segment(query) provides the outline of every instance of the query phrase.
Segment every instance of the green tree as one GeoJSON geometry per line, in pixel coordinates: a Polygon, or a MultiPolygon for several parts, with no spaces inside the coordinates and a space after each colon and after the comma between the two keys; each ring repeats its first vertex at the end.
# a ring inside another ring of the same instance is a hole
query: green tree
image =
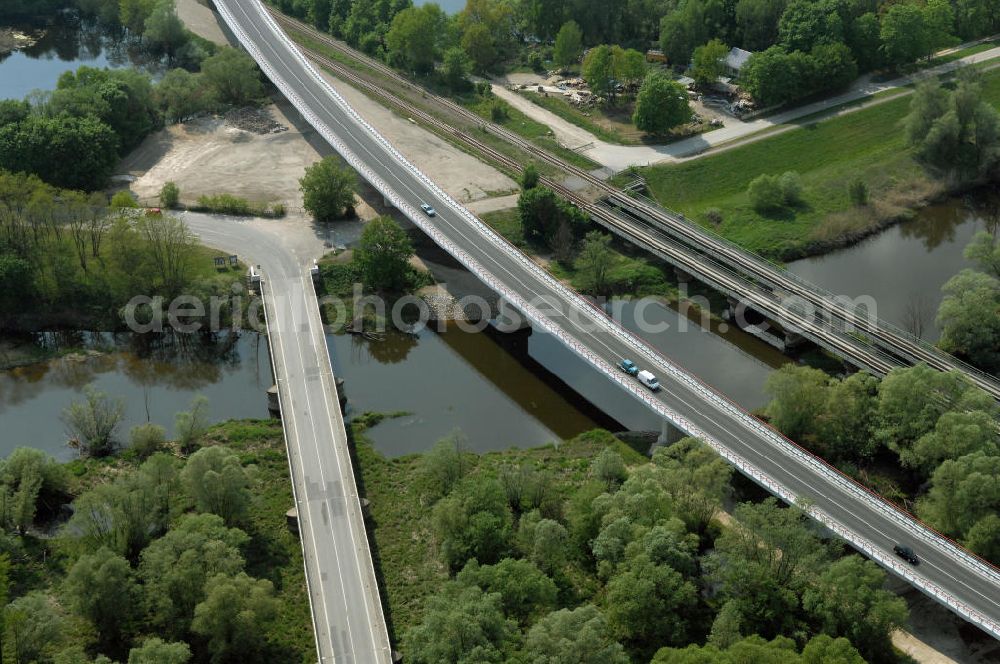
{"type": "Polygon", "coordinates": [[[670,497],[677,517],[683,520],[688,529],[694,532],[704,532],[717,512],[722,508],[723,501],[729,496],[733,469],[711,448],[697,439],[686,437],[670,446],[657,449],[652,458],[653,463],[663,471],[657,475],[660,485],[670,497]]]}
{"type": "Polygon", "coordinates": [[[978,520],[967,532],[963,544],[976,554],[995,563],[1000,560],[1000,517],[996,514],[987,514],[978,520]]]}
{"type": "Polygon", "coordinates": [[[688,99],[687,92],[682,85],[661,72],[651,72],[644,80],[637,96],[633,122],[639,130],[653,134],[663,134],[677,126],[690,121],[693,116],[688,99]]]}
{"type": "Polygon", "coordinates": [[[180,475],[181,482],[187,495],[191,498],[197,510],[219,515],[227,525],[231,525],[244,519],[251,500],[249,488],[250,480],[247,471],[242,465],[237,454],[224,446],[213,446],[200,449],[189,458],[180,475]]]}
{"type": "Polygon", "coordinates": [[[924,14],[918,5],[906,3],[891,4],[882,16],[881,29],[882,51],[886,62],[895,67],[915,61],[929,52],[930,40],[924,14]]]}
{"type": "Polygon", "coordinates": [[[614,69],[614,58],[613,47],[606,45],[599,45],[589,50],[584,59],[582,69],[582,74],[593,94],[603,97],[608,97],[613,94],[612,83],[615,74],[614,69]]]}
{"type": "Polygon", "coordinates": [[[273,585],[269,580],[252,578],[242,572],[232,577],[220,573],[210,578],[205,585],[205,599],[197,605],[191,627],[193,632],[207,639],[209,648],[214,662],[237,661],[259,661],[267,627],[277,616],[278,603],[273,596],[273,585]]]}
{"type": "Polygon", "coordinates": [[[173,181],[168,181],[162,187],[159,194],[159,199],[161,207],[168,209],[174,209],[180,206],[180,188],[173,181]]]}
{"type": "Polygon", "coordinates": [[[928,0],[923,7],[923,20],[926,31],[926,44],[927,50],[926,54],[929,60],[935,51],[942,48],[958,44],[960,40],[954,36],[955,16],[953,5],[949,0],[928,0]]]}
{"type": "Polygon", "coordinates": [[[448,86],[454,91],[460,91],[466,89],[469,84],[468,78],[471,67],[471,62],[463,49],[459,47],[452,47],[445,51],[443,57],[443,71],[445,80],[448,86]]]}
{"type": "Polygon", "coordinates": [[[883,57],[881,46],[881,27],[878,16],[873,12],[866,12],[849,22],[845,42],[856,59],[857,67],[862,71],[870,71],[882,65],[883,57]]]}
{"type": "Polygon", "coordinates": [[[115,651],[123,645],[130,630],[130,624],[137,612],[139,589],[128,561],[103,546],[97,553],[82,555],[68,572],[64,586],[64,594],[72,610],[78,615],[92,622],[97,630],[100,644],[115,651]]]}
{"type": "Polygon", "coordinates": [[[947,282],[943,288],[944,296],[937,314],[937,322],[941,330],[941,337],[938,343],[942,349],[968,359],[972,363],[990,372],[1000,371],[1000,284],[1000,280],[987,274],[970,270],[964,270],[947,282]]]}
{"type": "Polygon", "coordinates": [[[797,507],[781,508],[775,499],[770,498],[759,504],[743,503],[733,512],[738,525],[727,529],[716,539],[716,549],[705,562],[709,578],[721,585],[721,593],[725,599],[735,601],[743,620],[743,627],[748,633],[769,634],[781,633],[795,626],[799,593],[811,580],[813,573],[827,564],[830,555],[827,547],[809,528],[803,511],[797,507]]]}
{"type": "Polygon", "coordinates": [[[358,186],[357,177],[352,168],[343,164],[336,156],[329,156],[306,168],[305,174],[300,180],[300,189],[303,194],[303,205],[318,221],[329,221],[345,217],[352,213],[354,208],[354,193],[358,186]]]}
{"type": "Polygon", "coordinates": [[[388,55],[390,60],[419,74],[425,74],[432,71],[437,57],[442,37],[447,34],[447,17],[437,4],[431,3],[416,7],[408,7],[395,15],[385,39],[388,55]]]}
{"type": "Polygon", "coordinates": [[[202,75],[206,84],[220,103],[228,105],[241,106],[253,103],[262,98],[264,92],[259,70],[256,64],[248,55],[234,48],[223,48],[202,63],[202,75]]]}
{"type": "Polygon", "coordinates": [[[917,469],[925,476],[929,476],[944,460],[957,458],[978,451],[983,451],[992,455],[1000,454],[998,447],[997,422],[994,416],[986,412],[974,411],[947,412],[941,415],[932,431],[919,438],[912,448],[903,450],[901,454],[901,460],[904,465],[917,469]]]}
{"type": "Polygon", "coordinates": [[[772,424],[792,439],[799,439],[814,433],[817,420],[824,411],[828,395],[829,379],[824,372],[810,367],[791,364],[786,364],[769,376],[765,388],[771,399],[767,407],[767,413],[772,424]]]}
{"type": "Polygon", "coordinates": [[[189,38],[187,30],[177,14],[174,0],[158,0],[144,23],[144,39],[147,43],[173,57],[189,38]]]}
{"type": "Polygon", "coordinates": [[[7,642],[15,664],[25,664],[38,661],[46,650],[59,642],[64,633],[65,619],[54,598],[41,591],[32,591],[12,601],[4,610],[7,633],[7,642]]]}
{"type": "Polygon", "coordinates": [[[588,289],[597,294],[605,294],[608,288],[609,272],[613,266],[614,256],[610,247],[612,236],[594,229],[586,235],[583,246],[576,261],[576,267],[587,281],[588,289]]]}
{"type": "Polygon", "coordinates": [[[192,656],[189,646],[185,643],[181,642],[168,643],[156,637],[152,637],[145,640],[142,645],[131,649],[128,656],[128,664],[187,664],[192,656]]]}
{"type": "Polygon", "coordinates": [[[698,593],[696,587],[670,566],[654,564],[645,554],[639,554],[625,561],[608,583],[605,610],[614,633],[624,641],[639,646],[650,643],[681,643],[686,637],[689,624],[687,617],[697,604],[698,593]]]}
{"type": "Polygon", "coordinates": [[[648,71],[648,67],[644,55],[635,49],[613,50],[613,66],[616,79],[629,88],[637,87],[644,79],[648,71]]]}
{"type": "Polygon", "coordinates": [[[1000,473],[1000,456],[992,456],[980,451],[957,459],[944,461],[931,476],[931,487],[922,501],[918,503],[918,514],[932,526],[944,533],[960,539],[973,532],[982,520],[996,514],[1000,508],[1000,484],[994,480],[1000,473]]]}
{"type": "Polygon", "coordinates": [[[109,126],[120,139],[119,147],[123,152],[133,149],[157,126],[159,119],[157,115],[151,79],[147,74],[131,69],[99,69],[82,65],[74,71],[64,72],[60,77],[51,99],[52,113],[57,114],[66,113],[72,116],[82,118],[93,116],[109,126]]]}
{"type": "Polygon", "coordinates": [[[24,533],[34,521],[41,506],[46,515],[54,513],[62,502],[67,491],[68,480],[66,470],[51,457],[40,450],[29,448],[16,448],[9,456],[0,463],[0,485],[2,489],[0,496],[0,515],[3,527],[16,529],[20,533],[24,533]]]}
{"type": "Polygon", "coordinates": [[[461,46],[472,62],[474,70],[481,75],[489,71],[496,61],[497,53],[493,36],[487,27],[477,22],[464,31],[461,40],[461,46]]]}
{"type": "Polygon", "coordinates": [[[563,24],[556,36],[553,53],[553,60],[556,65],[562,67],[568,67],[578,62],[581,56],[583,48],[583,35],[579,25],[575,21],[571,20],[563,24]]]}
{"type": "Polygon", "coordinates": [[[528,163],[523,169],[521,179],[521,184],[522,190],[527,190],[535,188],[539,182],[539,174],[536,166],[532,163],[528,163]]]}
{"type": "Polygon", "coordinates": [[[164,427],[151,423],[137,425],[130,430],[129,439],[129,446],[139,457],[144,459],[161,450],[166,443],[166,431],[164,427]]]}
{"type": "Polygon", "coordinates": [[[466,441],[460,433],[456,432],[449,436],[440,440],[428,451],[421,456],[421,475],[434,497],[439,497],[449,494],[452,489],[467,473],[471,464],[467,459],[468,454],[466,441]]]}
{"type": "Polygon", "coordinates": [[[834,562],[820,574],[815,584],[807,588],[803,595],[803,606],[824,633],[834,637],[846,637],[869,661],[876,661],[892,654],[891,634],[908,622],[908,609],[904,600],[883,588],[887,576],[876,564],[855,555],[848,555],[834,562]]]}
{"type": "Polygon", "coordinates": [[[746,49],[752,51],[763,50],[778,41],[778,24],[787,4],[786,0],[739,0],[735,6],[735,23],[740,39],[736,41],[746,49]]]}
{"type": "Polygon", "coordinates": [[[494,565],[481,565],[474,560],[470,560],[455,578],[460,585],[480,587],[486,594],[498,594],[501,599],[501,606],[506,616],[516,619],[522,624],[529,624],[536,618],[554,609],[558,590],[554,582],[539,569],[534,563],[524,560],[505,558],[494,565]]]}
{"type": "Polygon", "coordinates": [[[412,244],[406,232],[390,217],[384,216],[371,220],[366,224],[354,253],[353,260],[359,269],[363,281],[368,287],[380,290],[397,291],[405,289],[411,270],[409,261],[413,254],[412,244]]]}
{"type": "Polygon", "coordinates": [[[70,531],[78,534],[84,545],[93,550],[106,547],[132,561],[138,560],[139,554],[152,539],[166,530],[170,517],[169,501],[175,490],[176,480],[171,457],[164,454],[155,454],[139,467],[139,472],[123,476],[112,483],[98,485],[80,495],[73,504],[73,514],[69,522],[70,531]]]}
{"type": "Polygon", "coordinates": [[[194,615],[195,607],[205,599],[206,581],[218,574],[232,577],[244,570],[244,560],[239,549],[249,542],[249,537],[241,530],[227,527],[221,518],[213,514],[190,514],[182,517],[175,527],[153,542],[142,552],[139,574],[144,583],[147,608],[152,623],[161,635],[168,634],[177,638],[183,637],[194,615]]]}
{"type": "Polygon", "coordinates": [[[1000,280],[1000,243],[990,232],[982,231],[975,235],[964,251],[964,257],[975,264],[978,269],[1000,280]]]}
{"type": "Polygon", "coordinates": [[[114,436],[122,420],[124,412],[124,403],[120,399],[114,400],[90,385],[83,389],[83,401],[73,401],[62,413],[62,419],[80,452],[83,456],[105,456],[113,452],[115,444],[114,436]]]}
{"type": "Polygon", "coordinates": [[[789,51],[808,51],[818,45],[843,41],[845,31],[837,3],[829,0],[821,0],[814,2],[808,0],[792,0],[782,14],[779,23],[779,36],[781,44],[789,51]]]}
{"type": "Polygon", "coordinates": [[[719,0],[688,0],[678,3],[677,9],[665,14],[661,20],[659,39],[661,48],[673,65],[684,65],[688,63],[695,48],[715,37],[725,40],[726,34],[718,28],[729,23],[729,11],[725,3],[719,0]]]}
{"type": "Polygon", "coordinates": [[[724,604],[714,619],[707,643],[721,650],[725,650],[742,639],[741,629],[742,617],[738,604],[733,600],[729,600],[724,604]]]}
{"type": "Polygon", "coordinates": [[[408,644],[407,659],[415,664],[455,664],[476,662],[486,664],[499,664],[506,661],[504,653],[515,638],[517,627],[514,621],[503,616],[501,596],[497,593],[487,594],[477,587],[464,587],[457,584],[447,584],[444,591],[428,597],[421,622],[407,631],[404,641],[408,644]]]}
{"type": "Polygon", "coordinates": [[[68,189],[95,190],[106,185],[118,161],[119,138],[113,129],[96,117],[76,117],[65,114],[54,117],[32,114],[23,121],[0,127],[0,169],[35,174],[50,184],[68,189]]]}
{"type": "Polygon", "coordinates": [[[864,664],[866,660],[864,659],[850,641],[844,638],[833,638],[824,634],[811,638],[802,651],[802,664],[864,664]]]}
{"type": "Polygon", "coordinates": [[[824,455],[831,460],[849,460],[855,462],[873,457],[878,448],[875,432],[877,416],[877,393],[879,382],[877,378],[866,372],[858,372],[842,380],[832,382],[827,390],[827,397],[823,412],[816,423],[824,455]]]}
{"type": "Polygon", "coordinates": [[[137,35],[142,35],[146,21],[151,14],[156,4],[156,0],[119,0],[119,10],[118,17],[121,24],[131,32],[137,35]]]}
{"type": "Polygon", "coordinates": [[[857,78],[859,69],[856,60],[849,47],[841,42],[816,45],[810,53],[815,73],[815,82],[811,84],[810,88],[820,90],[834,90],[846,88],[857,78]]]}
{"type": "Polygon", "coordinates": [[[497,481],[468,475],[448,496],[436,503],[431,515],[433,529],[439,543],[444,560],[453,571],[462,568],[467,560],[474,558],[484,564],[491,564],[500,560],[508,550],[512,531],[512,517],[502,488],[497,481]]]}
{"type": "Polygon", "coordinates": [[[182,451],[188,454],[192,451],[208,431],[210,423],[208,413],[208,399],[202,395],[198,395],[192,400],[190,410],[178,412],[175,416],[174,428],[177,441],[182,451]]]}
{"type": "Polygon", "coordinates": [[[931,431],[942,414],[949,411],[969,407],[968,398],[974,396],[969,391],[970,385],[959,372],[941,373],[921,363],[912,367],[893,370],[883,378],[879,386],[878,438],[894,451],[900,454],[913,445],[918,438],[931,431]]]}
{"type": "Polygon", "coordinates": [[[210,108],[213,104],[213,90],[209,88],[202,76],[180,68],[175,68],[168,71],[156,86],[154,95],[159,109],[168,123],[182,122],[195,115],[210,108]]]}
{"type": "Polygon", "coordinates": [[[527,634],[523,651],[527,664],[626,664],[630,661],[621,644],[614,640],[604,615],[594,605],[587,604],[573,609],[562,609],[549,614],[533,625],[527,634]]]}
{"type": "Polygon", "coordinates": [[[724,71],[724,64],[730,48],[718,39],[713,39],[706,44],[696,48],[693,55],[691,71],[691,75],[699,86],[705,87],[714,83],[724,71]]]}
{"type": "Polygon", "coordinates": [[[754,210],[763,215],[773,214],[785,209],[785,199],[778,176],[767,174],[761,174],[750,182],[747,189],[747,195],[754,210]]]}
{"type": "Polygon", "coordinates": [[[628,475],[624,462],[620,454],[612,447],[606,447],[595,457],[591,464],[591,475],[604,484],[609,492],[614,490],[624,482],[628,475]]]}

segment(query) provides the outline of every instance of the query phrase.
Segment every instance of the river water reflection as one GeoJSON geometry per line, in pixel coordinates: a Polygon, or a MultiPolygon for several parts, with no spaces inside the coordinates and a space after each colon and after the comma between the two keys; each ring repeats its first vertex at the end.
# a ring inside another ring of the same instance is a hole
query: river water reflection
{"type": "Polygon", "coordinates": [[[954,275],[971,265],[963,256],[963,250],[977,231],[988,230],[995,232],[1000,220],[1000,193],[981,191],[969,196],[921,209],[913,219],[895,226],[854,246],[822,256],[804,259],[789,264],[788,269],[834,293],[852,296],[871,295],[877,303],[879,317],[908,331],[921,331],[924,339],[935,342],[941,334],[934,321],[942,297],[941,288],[954,275]]]}

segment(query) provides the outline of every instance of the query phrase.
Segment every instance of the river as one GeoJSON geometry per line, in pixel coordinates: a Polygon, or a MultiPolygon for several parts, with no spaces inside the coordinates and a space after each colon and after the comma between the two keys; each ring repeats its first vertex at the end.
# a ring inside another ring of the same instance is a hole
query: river
{"type": "MultiPolygon", "coordinates": [[[[391,457],[423,450],[455,430],[463,431],[472,449],[484,451],[537,445],[571,436],[596,426],[658,430],[657,418],[555,340],[539,331],[529,337],[523,353],[513,352],[491,335],[467,333],[452,327],[440,332],[425,330],[414,336],[395,334],[375,343],[344,335],[328,337],[335,373],[346,380],[349,415],[370,411],[407,413],[374,427],[369,434],[378,449],[391,457]]],[[[148,420],[170,428],[175,412],[186,409],[197,394],[208,396],[214,420],[267,416],[264,391],[272,382],[266,339],[245,333],[231,344],[153,344],[124,335],[41,335],[38,341],[51,349],[61,347],[101,349],[100,354],[81,354],[0,373],[0,455],[20,445],[36,446],[64,459],[72,455],[59,415],[87,383],[125,402],[126,417],[118,437],[126,438],[129,427],[148,420]]],[[[998,215],[986,196],[930,207],[906,222],[851,248],[791,264],[788,268],[836,293],[875,296],[881,316],[902,326],[915,307],[924,313],[926,338],[936,338],[932,320],[944,281],[967,265],[960,253],[973,234],[998,215]]],[[[644,317],[663,329],[645,337],[655,348],[751,410],[765,404],[764,384],[773,369],[788,361],[777,351],[738,330],[721,331],[716,321],[708,331],[666,305],[649,308],[644,317]]],[[[76,25],[69,19],[55,26],[34,46],[0,60],[0,98],[20,98],[35,88],[52,89],[59,75],[80,65],[125,66],[132,62],[126,46],[92,26],[76,25]]],[[[635,331],[633,304],[622,305],[623,321],[635,331]]]]}
{"type": "Polygon", "coordinates": [[[65,72],[74,70],[81,65],[116,68],[138,66],[147,70],[156,69],[148,57],[114,32],[108,30],[91,21],[81,20],[74,12],[63,12],[54,18],[52,24],[43,28],[33,28],[29,26],[11,26],[30,35],[42,36],[31,46],[0,56],[0,99],[22,99],[35,90],[54,90],[60,76],[65,72]]]}
{"type": "Polygon", "coordinates": [[[985,230],[996,232],[1000,219],[1000,192],[978,191],[966,197],[954,199],[920,210],[913,219],[894,226],[851,247],[820,256],[799,260],[788,265],[789,270],[835,293],[853,297],[870,296],[876,301],[878,317],[912,333],[920,332],[925,340],[935,342],[941,334],[934,321],[942,296],[941,289],[949,279],[963,269],[973,265],[963,257],[963,250],[976,233],[985,230]]]}

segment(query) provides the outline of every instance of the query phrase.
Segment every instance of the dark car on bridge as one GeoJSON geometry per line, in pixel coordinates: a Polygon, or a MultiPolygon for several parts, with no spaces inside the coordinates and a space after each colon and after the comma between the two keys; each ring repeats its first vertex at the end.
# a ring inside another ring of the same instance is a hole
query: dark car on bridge
{"type": "Polygon", "coordinates": [[[626,359],[622,359],[618,365],[621,370],[629,375],[634,376],[639,372],[638,368],[632,360],[626,359]]]}
{"type": "Polygon", "coordinates": [[[914,565],[919,565],[919,559],[913,550],[909,547],[902,544],[896,544],[893,548],[894,553],[901,558],[914,565]]]}

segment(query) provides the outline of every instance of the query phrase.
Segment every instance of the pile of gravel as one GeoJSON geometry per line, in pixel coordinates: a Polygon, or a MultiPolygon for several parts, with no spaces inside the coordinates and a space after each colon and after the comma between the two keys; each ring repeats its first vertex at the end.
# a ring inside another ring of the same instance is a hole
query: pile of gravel
{"type": "Polygon", "coordinates": [[[231,110],[225,114],[224,118],[227,125],[249,132],[262,135],[280,133],[288,130],[289,128],[275,121],[267,110],[251,107],[245,107],[231,110]]]}
{"type": "MultiPolygon", "coordinates": [[[[459,301],[447,294],[429,294],[422,296],[431,311],[431,319],[444,321],[465,320],[471,322],[476,322],[482,318],[483,312],[479,306],[469,305],[465,311],[459,301]]],[[[497,302],[488,302],[491,310],[485,314],[490,317],[496,314],[497,302]]]]}

